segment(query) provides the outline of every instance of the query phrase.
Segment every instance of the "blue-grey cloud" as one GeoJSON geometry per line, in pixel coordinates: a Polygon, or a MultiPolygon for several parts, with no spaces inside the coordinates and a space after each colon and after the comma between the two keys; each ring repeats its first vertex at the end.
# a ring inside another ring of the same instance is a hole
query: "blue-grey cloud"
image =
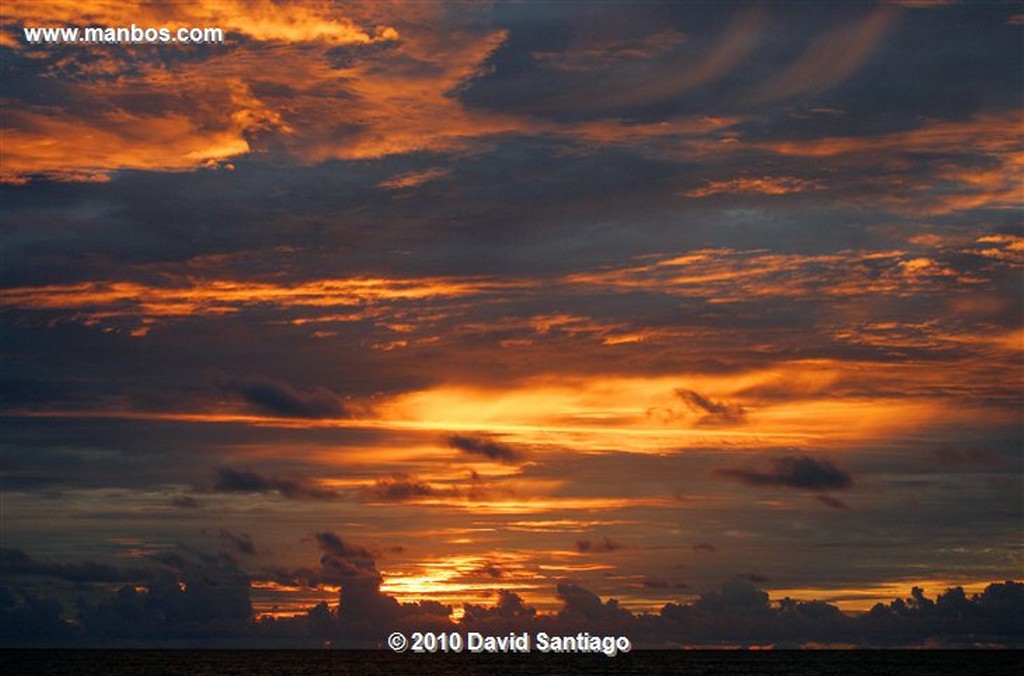
{"type": "Polygon", "coordinates": [[[849,473],[828,460],[819,460],[806,456],[785,456],[769,460],[769,469],[762,470],[746,467],[734,468],[724,467],[714,468],[713,474],[720,477],[737,481],[750,486],[769,486],[811,490],[839,490],[848,488],[853,485],[853,480],[849,473]]]}

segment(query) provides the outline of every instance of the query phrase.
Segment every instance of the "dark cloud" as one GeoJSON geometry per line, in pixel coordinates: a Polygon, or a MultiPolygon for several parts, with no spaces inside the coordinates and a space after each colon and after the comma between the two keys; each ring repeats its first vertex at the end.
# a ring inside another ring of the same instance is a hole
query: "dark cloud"
{"type": "Polygon", "coordinates": [[[612,541],[609,537],[605,537],[601,540],[596,542],[588,539],[581,539],[576,541],[576,549],[581,553],[605,553],[623,549],[625,545],[612,541]]]}
{"type": "Polygon", "coordinates": [[[1008,465],[1007,457],[991,449],[983,448],[958,448],[948,445],[943,445],[932,450],[930,455],[935,467],[942,469],[954,469],[961,470],[965,468],[978,467],[983,469],[1008,465]]]}
{"type": "Polygon", "coordinates": [[[641,583],[644,588],[651,589],[666,589],[670,586],[668,582],[664,580],[656,578],[645,578],[641,583]]]}
{"type": "Polygon", "coordinates": [[[98,638],[138,639],[160,641],[183,637],[202,640],[244,635],[250,631],[252,620],[249,577],[241,571],[230,557],[201,554],[195,557],[191,551],[182,550],[173,561],[174,565],[171,570],[155,577],[143,591],[131,586],[124,586],[114,595],[94,604],[84,604],[81,610],[82,623],[88,633],[98,638]]]}
{"type": "Polygon", "coordinates": [[[364,488],[361,493],[364,500],[372,502],[376,501],[385,502],[400,502],[442,495],[452,495],[453,491],[438,489],[409,475],[395,474],[388,478],[378,479],[373,486],[364,488]]]}
{"type": "Polygon", "coordinates": [[[556,594],[563,603],[563,608],[558,612],[558,617],[571,625],[581,621],[602,624],[609,622],[623,621],[631,617],[629,612],[620,607],[617,599],[611,599],[603,603],[601,598],[585,588],[577,584],[569,582],[561,582],[556,585],[556,594]]]}
{"type": "Polygon", "coordinates": [[[346,412],[339,397],[334,393],[322,387],[307,391],[301,391],[287,384],[266,380],[255,380],[251,381],[231,381],[225,386],[228,390],[234,392],[260,413],[279,417],[316,419],[325,418],[344,417],[346,412]]]}
{"type": "Polygon", "coordinates": [[[152,576],[152,571],[140,568],[120,568],[105,564],[92,562],[82,563],[51,563],[38,561],[19,548],[1,548],[0,553],[0,576],[5,577],[17,575],[50,577],[73,582],[88,582],[103,583],[136,581],[145,580],[152,576]]]}
{"type": "MultiPolygon", "coordinates": [[[[783,647],[797,647],[811,640],[880,647],[914,645],[928,641],[935,645],[970,645],[982,635],[987,645],[1020,646],[1020,627],[1024,621],[1024,584],[1012,581],[990,584],[982,593],[969,596],[960,588],[952,588],[932,599],[915,587],[907,598],[877,604],[867,613],[848,615],[824,601],[771,600],[768,593],[754,585],[768,580],[755,573],[738,577],[688,603],[668,603],[656,614],[635,614],[571,581],[558,582],[555,591],[563,606],[554,614],[541,614],[513,591],[499,590],[494,606],[466,603],[462,620],[456,625],[451,619],[452,607],[435,602],[401,603],[382,591],[375,551],[326,530],[313,536],[322,553],[320,570],[272,571],[260,577],[291,585],[336,584],[342,586],[336,610],[321,602],[299,617],[253,622],[249,578],[230,557],[180,546],[157,557],[167,568],[144,581],[144,586],[127,585],[97,601],[79,602],[79,622],[70,623],[61,604],[15,587],[0,585],[0,645],[62,644],[99,645],[112,640],[132,640],[153,648],[174,640],[179,645],[255,644],[270,640],[276,645],[310,646],[328,639],[340,646],[366,647],[378,644],[389,631],[469,630],[573,632],[580,630],[627,634],[636,646],[678,646],[708,643],[730,644],[769,640],[783,647]]],[[[19,576],[33,559],[21,552],[4,551],[5,575],[15,567],[19,576]]],[[[686,588],[649,576],[640,583],[646,589],[686,588]]]]}
{"type": "Polygon", "coordinates": [[[321,572],[308,567],[290,568],[282,568],[264,568],[253,574],[253,581],[270,581],[283,586],[292,587],[298,587],[310,589],[318,587],[322,583],[321,572]]]}
{"type": "Polygon", "coordinates": [[[213,490],[224,492],[263,493],[276,492],[287,498],[298,499],[317,499],[326,500],[335,499],[340,496],[336,491],[319,488],[302,479],[274,477],[249,470],[241,470],[226,466],[216,468],[216,478],[213,490]]]}
{"type": "Polygon", "coordinates": [[[323,553],[321,560],[322,571],[321,578],[324,582],[338,584],[361,582],[379,586],[381,577],[375,566],[376,555],[366,548],[343,540],[333,532],[320,532],[315,534],[315,538],[323,553]]]}
{"type": "Polygon", "coordinates": [[[248,533],[234,533],[225,529],[221,529],[218,534],[220,538],[227,542],[234,550],[242,554],[251,556],[256,554],[255,546],[251,537],[248,533]]]}
{"type": "Polygon", "coordinates": [[[832,496],[823,494],[814,496],[818,501],[827,506],[836,509],[848,509],[849,507],[845,502],[832,496]]]}
{"type": "Polygon", "coordinates": [[[711,544],[707,543],[698,543],[693,546],[694,551],[718,552],[717,547],[711,544]]]}
{"type": "Polygon", "coordinates": [[[447,444],[451,447],[459,450],[468,455],[482,456],[490,460],[506,463],[518,463],[522,458],[521,452],[505,444],[500,443],[483,436],[455,435],[449,435],[446,440],[447,444]]]}
{"type": "Polygon", "coordinates": [[[715,613],[759,614],[769,611],[769,595],[744,579],[738,579],[724,583],[719,591],[714,591],[702,594],[695,605],[700,610],[715,613]]]}
{"type": "Polygon", "coordinates": [[[498,579],[503,577],[505,573],[504,569],[496,563],[491,562],[485,564],[478,569],[479,573],[487,576],[493,579],[498,579]]]}
{"type": "Polygon", "coordinates": [[[203,505],[202,502],[191,496],[185,495],[179,495],[171,499],[170,503],[172,506],[184,509],[201,509],[203,505]]]}
{"type": "Polygon", "coordinates": [[[0,587],[4,603],[0,604],[0,645],[31,646],[44,645],[70,641],[76,638],[76,627],[64,617],[64,608],[59,601],[49,598],[41,598],[29,593],[18,594],[17,597],[5,587],[0,587]]]}
{"type": "Polygon", "coordinates": [[[720,401],[715,401],[695,391],[681,388],[677,388],[674,393],[693,411],[702,415],[698,422],[699,425],[738,424],[745,422],[745,410],[740,406],[731,405],[720,401]]]}
{"type": "Polygon", "coordinates": [[[13,581],[29,576],[46,576],[68,581],[96,583],[89,595],[80,595],[77,604],[77,621],[69,624],[63,606],[53,599],[41,598],[16,586],[8,596],[0,595],[0,644],[28,645],[56,640],[73,641],[78,645],[102,645],[111,641],[134,640],[159,645],[171,640],[188,639],[199,642],[247,635],[252,629],[252,609],[248,576],[240,570],[232,557],[222,554],[213,554],[180,545],[173,549],[152,554],[146,558],[160,567],[143,570],[121,569],[96,563],[42,564],[20,550],[0,550],[0,576],[13,581]],[[115,592],[108,592],[111,582],[124,583],[115,592]]]}
{"type": "Polygon", "coordinates": [[[849,488],[854,482],[847,471],[840,468],[828,460],[817,460],[807,456],[786,456],[769,460],[770,468],[766,470],[757,470],[749,467],[737,468],[714,468],[713,474],[751,486],[774,486],[810,490],[839,490],[849,488]]]}
{"type": "Polygon", "coordinates": [[[337,629],[338,633],[372,638],[377,642],[389,631],[415,623],[424,627],[450,628],[448,620],[453,608],[434,601],[401,604],[393,597],[380,591],[382,577],[376,567],[375,553],[362,546],[343,539],[333,532],[318,532],[314,537],[322,550],[320,579],[324,582],[341,585],[337,615],[337,629]]]}
{"type": "Polygon", "coordinates": [[[494,606],[486,606],[464,603],[464,616],[461,624],[469,629],[481,624],[496,620],[528,620],[536,617],[537,613],[536,609],[525,604],[520,596],[514,592],[500,589],[497,593],[498,598],[494,606]]]}

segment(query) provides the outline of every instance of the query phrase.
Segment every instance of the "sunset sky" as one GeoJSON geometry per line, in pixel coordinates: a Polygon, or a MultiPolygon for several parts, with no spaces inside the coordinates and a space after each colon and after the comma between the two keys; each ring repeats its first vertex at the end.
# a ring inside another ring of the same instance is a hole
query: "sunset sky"
{"type": "Polygon", "coordinates": [[[117,575],[72,576],[68,571],[172,568],[182,558],[229,561],[249,580],[254,613],[286,615],[338,600],[337,539],[381,576],[380,592],[405,602],[491,605],[507,589],[544,613],[562,607],[559,583],[577,585],[634,613],[651,612],[743,578],[777,598],[820,599],[854,612],[923,587],[929,594],[1022,578],[1022,429],[1024,425],[1022,169],[1023,14],[1019,3],[692,3],[448,2],[298,3],[5,0],[2,21],[2,376],[2,546],[29,561],[3,580],[11,592],[57,598],[73,618],[76,597],[98,598],[121,585],[117,575]],[[130,26],[223,27],[222,45],[29,45],[25,26],[130,26]]]}

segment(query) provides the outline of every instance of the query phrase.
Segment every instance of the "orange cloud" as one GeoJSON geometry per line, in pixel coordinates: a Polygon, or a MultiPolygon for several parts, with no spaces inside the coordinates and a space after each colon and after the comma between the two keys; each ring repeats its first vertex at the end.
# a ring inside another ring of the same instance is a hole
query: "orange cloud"
{"type": "Polygon", "coordinates": [[[511,116],[467,111],[449,92],[478,74],[483,61],[504,39],[505,33],[455,25],[442,34],[423,21],[438,8],[395,6],[347,6],[346,10],[357,18],[340,17],[334,5],[227,2],[154,4],[99,3],[83,13],[79,4],[17,3],[5,18],[8,32],[23,24],[178,25],[219,26],[229,32],[228,44],[213,46],[205,57],[176,64],[174,57],[184,46],[137,46],[115,51],[103,46],[80,46],[58,58],[49,46],[17,46],[55,75],[71,65],[94,77],[76,78],[70,85],[68,107],[49,109],[21,108],[6,116],[4,182],[20,183],[36,175],[68,180],[100,180],[119,169],[190,170],[253,152],[285,152],[305,163],[336,159],[362,159],[421,150],[466,151],[472,138],[521,129],[524,123],[511,116]],[[342,45],[357,51],[347,65],[336,64],[330,50],[342,45]],[[164,108],[143,114],[135,101],[166,101],[164,108]],[[386,16],[395,13],[406,27],[397,30],[386,16]],[[167,51],[171,65],[152,56],[167,51]],[[279,53],[287,45],[288,59],[279,53]]]}
{"type": "MultiPolygon", "coordinates": [[[[210,3],[199,2],[137,3],[100,0],[84,4],[70,0],[59,0],[43,3],[26,0],[11,0],[5,4],[5,19],[9,24],[22,23],[26,25],[80,25],[127,26],[131,24],[149,27],[179,26],[223,28],[227,32],[240,33],[261,41],[309,42],[320,41],[338,44],[365,44],[376,41],[398,39],[398,32],[391,26],[377,25],[367,29],[351,18],[339,16],[334,6],[326,2],[305,2],[285,6],[269,1],[220,0],[210,3]]],[[[352,7],[349,12],[362,12],[360,8],[352,7]]]]}
{"type": "Polygon", "coordinates": [[[379,188],[395,190],[413,188],[444,177],[450,175],[451,170],[440,168],[429,169],[401,174],[378,184],[379,188]]]}
{"type": "Polygon", "coordinates": [[[821,189],[821,184],[816,181],[810,181],[789,176],[766,176],[759,178],[739,178],[727,181],[709,182],[704,187],[684,192],[686,196],[698,198],[720,193],[757,193],[771,195],[783,195],[810,190],[821,189]]]}
{"type": "MultiPolygon", "coordinates": [[[[129,24],[217,25],[229,31],[228,44],[212,47],[205,57],[176,64],[173,58],[182,46],[137,46],[115,51],[103,46],[81,46],[57,59],[46,46],[17,45],[55,75],[69,68],[78,73],[69,90],[74,106],[50,109],[23,108],[7,119],[3,181],[20,183],[36,175],[67,180],[103,180],[112,172],[124,169],[172,171],[192,170],[251,153],[282,152],[302,162],[369,159],[417,151],[470,153],[487,137],[509,133],[551,134],[596,143],[641,143],[646,139],[673,137],[679,150],[694,153],[701,140],[736,121],[702,118],[638,125],[611,121],[559,124],[482,109],[468,109],[451,93],[481,74],[484,62],[507,39],[504,31],[483,29],[447,15],[443,32],[432,26],[439,8],[423,5],[350,5],[342,17],[331,6],[306,3],[285,9],[276,4],[230,2],[135,6],[122,3],[99,3],[83,13],[78,5],[16,3],[7,21],[8,33],[21,23],[125,25],[129,24]],[[135,101],[167,101],[168,107],[143,113],[135,101]],[[340,44],[350,50],[343,62],[331,54],[340,44]],[[171,66],[153,55],[169,51],[171,66]]],[[[618,96],[643,100],[674,94],[717,77],[735,67],[754,45],[760,13],[752,9],[739,12],[718,45],[696,63],[669,63],[640,83],[632,76],[618,96]]],[[[680,38],[668,34],[645,41],[643,49],[663,51],[680,38]]],[[[394,180],[428,180],[440,176],[431,174],[394,180]]],[[[608,104],[609,87],[601,86],[601,101],[608,104]]]]}
{"type": "Polygon", "coordinates": [[[142,168],[167,171],[189,170],[248,152],[250,148],[245,136],[260,119],[258,114],[241,109],[219,129],[202,129],[197,120],[182,115],[160,116],[137,115],[121,111],[107,113],[86,121],[69,119],[63,111],[36,110],[12,111],[6,116],[11,126],[5,129],[3,182],[23,183],[34,174],[62,180],[107,181],[110,171],[127,168],[142,168]]]}
{"type": "Polygon", "coordinates": [[[844,155],[869,154],[879,156],[889,153],[919,153],[928,155],[942,153],[960,153],[966,148],[989,155],[999,155],[1020,150],[1019,126],[1020,121],[1018,113],[981,115],[965,120],[943,121],[928,121],[918,128],[881,135],[857,137],[833,137],[801,141],[789,141],[760,143],[758,147],[783,155],[820,158],[844,155]]]}
{"type": "MultiPolygon", "coordinates": [[[[565,279],[566,284],[626,291],[645,289],[665,293],[707,298],[713,302],[740,302],[753,298],[786,297],[792,298],[829,296],[852,297],[888,294],[907,295],[918,293],[928,288],[940,288],[946,274],[907,274],[908,271],[925,272],[920,263],[908,263],[907,255],[901,251],[847,251],[816,255],[778,254],[761,251],[737,251],[724,249],[694,252],[683,257],[667,258],[651,263],[570,274],[565,279]]],[[[963,281],[973,283],[979,280],[973,278],[963,281]]],[[[933,267],[928,270],[934,272],[939,268],[933,267]]]]}
{"type": "Polygon", "coordinates": [[[101,316],[135,316],[152,317],[235,312],[248,305],[272,303],[282,307],[315,307],[326,308],[389,300],[416,299],[472,295],[496,288],[486,280],[432,278],[406,279],[350,278],[346,279],[326,279],[292,285],[220,280],[188,280],[186,284],[174,287],[158,287],[126,282],[89,282],[77,284],[14,288],[6,291],[1,305],[7,307],[46,309],[94,308],[101,316]]]}

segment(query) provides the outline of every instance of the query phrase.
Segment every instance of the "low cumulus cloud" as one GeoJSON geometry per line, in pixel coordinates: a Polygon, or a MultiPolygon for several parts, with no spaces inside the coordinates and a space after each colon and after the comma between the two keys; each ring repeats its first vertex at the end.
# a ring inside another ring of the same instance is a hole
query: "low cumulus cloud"
{"type": "Polygon", "coordinates": [[[206,553],[181,546],[146,557],[150,569],[123,569],[97,563],[57,564],[40,562],[19,550],[0,550],[0,576],[12,583],[5,602],[0,602],[0,645],[35,645],[63,641],[89,645],[106,645],[113,641],[133,640],[158,645],[165,641],[187,639],[202,643],[207,637],[238,638],[252,629],[252,608],[249,579],[230,555],[206,553]],[[41,598],[24,588],[18,588],[16,580],[23,576],[35,576],[93,584],[78,587],[76,621],[70,623],[62,602],[51,598],[41,598]],[[114,593],[107,591],[111,582],[123,583],[114,593]],[[81,594],[92,589],[91,599],[81,594]]]}
{"type": "Polygon", "coordinates": [[[392,596],[381,592],[380,588],[383,578],[376,566],[376,554],[365,547],[344,539],[335,532],[317,532],[315,539],[323,553],[321,559],[321,580],[341,586],[336,613],[327,615],[334,621],[325,628],[337,634],[347,633],[357,637],[370,637],[380,641],[380,632],[406,627],[410,622],[425,628],[435,627],[441,630],[451,628],[449,619],[453,608],[430,600],[414,603],[401,603],[392,596]]]}
{"type": "Polygon", "coordinates": [[[251,536],[247,533],[235,533],[225,529],[221,529],[218,534],[220,538],[226,542],[231,548],[238,553],[251,556],[256,554],[255,546],[251,536]]]}
{"type": "Polygon", "coordinates": [[[212,555],[183,548],[152,559],[163,561],[167,569],[158,573],[146,587],[123,586],[114,594],[94,604],[83,604],[81,618],[85,631],[98,639],[129,639],[157,641],[181,638],[193,639],[206,635],[229,637],[243,637],[251,627],[253,608],[250,596],[250,578],[230,555],[212,555]]]}
{"type": "Polygon", "coordinates": [[[715,476],[737,481],[748,486],[763,487],[781,487],[806,490],[839,490],[846,489],[853,485],[853,480],[849,473],[828,460],[819,460],[806,456],[786,456],[769,460],[769,467],[765,469],[757,469],[749,467],[731,468],[716,468],[712,471],[715,476]]]}
{"type": "Polygon", "coordinates": [[[537,616],[537,612],[535,608],[526,605],[521,597],[513,591],[505,590],[498,590],[496,603],[492,606],[477,605],[468,603],[464,605],[464,614],[462,626],[471,627],[481,624],[492,622],[496,620],[513,621],[531,620],[537,616]]]}
{"type": "MultiPolygon", "coordinates": [[[[668,603],[655,613],[635,613],[622,607],[616,599],[604,599],[574,580],[560,580],[553,589],[562,606],[554,613],[540,613],[512,590],[498,590],[494,605],[464,604],[464,615],[457,623],[453,618],[453,607],[430,600],[404,604],[380,589],[384,578],[376,564],[380,553],[328,530],[313,534],[321,554],[319,570],[277,571],[272,578],[284,584],[317,588],[325,584],[341,587],[336,604],[321,602],[296,617],[254,619],[250,595],[251,579],[230,555],[206,553],[183,546],[149,557],[161,567],[139,585],[127,584],[96,602],[80,601],[74,623],[60,602],[16,586],[19,575],[43,575],[79,578],[84,564],[45,564],[18,550],[0,550],[0,569],[6,582],[0,585],[0,644],[7,646],[47,644],[89,646],[130,639],[146,646],[177,645],[283,645],[312,648],[328,641],[339,647],[375,647],[392,631],[484,631],[493,634],[526,631],[565,635],[588,630],[591,634],[626,635],[638,647],[681,647],[689,645],[739,645],[770,641],[783,648],[825,643],[883,647],[918,645],[971,646],[982,635],[987,645],[1020,646],[1020,627],[1024,622],[1024,583],[1013,581],[989,584],[981,593],[968,596],[961,587],[951,588],[931,599],[919,588],[912,588],[908,597],[877,604],[866,613],[847,615],[834,605],[818,600],[774,599],[757,585],[767,580],[755,574],[739,576],[689,602],[668,603]]],[[[646,578],[645,587],[661,589],[669,586],[658,578],[646,578]]],[[[111,578],[106,573],[89,578],[111,578]]]]}
{"type": "Polygon", "coordinates": [[[558,617],[570,623],[582,621],[603,624],[609,621],[625,620],[631,617],[630,613],[619,606],[618,600],[614,599],[602,602],[601,598],[581,585],[570,582],[561,582],[556,585],[556,594],[563,602],[563,608],[558,612],[558,617]]]}

